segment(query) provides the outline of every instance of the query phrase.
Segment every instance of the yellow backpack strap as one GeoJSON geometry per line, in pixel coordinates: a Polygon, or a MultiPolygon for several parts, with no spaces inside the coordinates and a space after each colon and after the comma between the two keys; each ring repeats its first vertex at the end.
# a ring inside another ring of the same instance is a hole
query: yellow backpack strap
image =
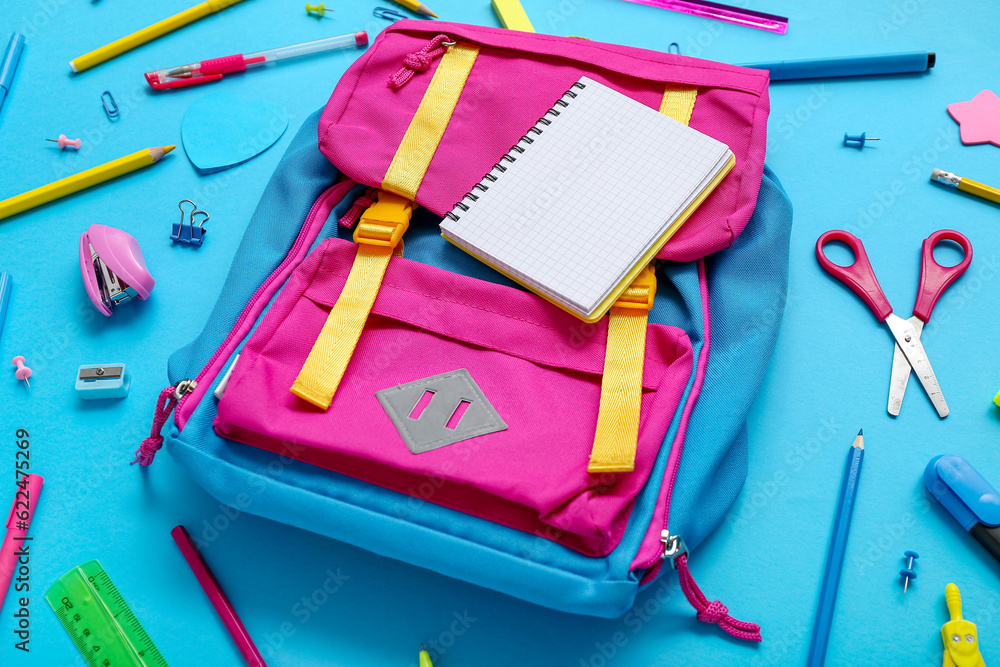
{"type": "Polygon", "coordinates": [[[588,468],[588,472],[627,472],[633,470],[637,443],[648,311],[652,308],[656,287],[654,268],[651,263],[622,294],[610,310],[605,361],[601,389],[598,419],[592,451],[588,468]]]}
{"type": "Polygon", "coordinates": [[[686,87],[674,84],[667,84],[661,101],[660,112],[686,125],[689,124],[697,96],[697,87],[686,87]]]}
{"type": "MultiPolygon", "coordinates": [[[[648,311],[652,308],[656,287],[655,275],[652,263],[632,283],[610,309],[606,352],[595,438],[588,467],[588,472],[628,472],[633,470],[637,444],[648,311]]],[[[661,103],[660,112],[685,124],[689,123],[697,95],[697,88],[667,84],[661,103]]]]}
{"type": "Polygon", "coordinates": [[[462,43],[455,43],[447,48],[390,164],[382,183],[382,188],[413,200],[453,113],[470,72],[478,54],[478,47],[462,43]]]}
{"type": "Polygon", "coordinates": [[[350,360],[378,292],[388,264],[409,224],[414,204],[406,198],[380,190],[377,201],[363,213],[353,236],[358,246],[356,257],[341,293],[290,390],[295,395],[324,410],[328,408],[350,360]]]}

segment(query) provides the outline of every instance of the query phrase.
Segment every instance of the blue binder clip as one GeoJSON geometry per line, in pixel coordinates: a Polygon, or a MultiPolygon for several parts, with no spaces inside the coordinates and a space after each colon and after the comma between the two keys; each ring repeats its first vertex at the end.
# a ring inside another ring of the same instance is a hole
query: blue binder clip
{"type": "Polygon", "coordinates": [[[942,455],[931,459],[924,472],[924,484],[933,496],[944,506],[957,522],[1000,562],[1000,493],[987,481],[963,458],[953,455],[942,455]]]}
{"type": "Polygon", "coordinates": [[[127,371],[124,364],[118,363],[105,364],[83,365],[79,367],[75,388],[83,400],[118,398],[123,398],[128,395],[130,386],[130,376],[127,371]]]}
{"type": "Polygon", "coordinates": [[[181,217],[179,223],[173,223],[170,237],[173,241],[178,242],[201,246],[207,231],[204,227],[204,224],[211,216],[206,212],[197,208],[197,206],[193,201],[185,199],[178,203],[178,207],[181,212],[181,217]],[[192,210],[185,221],[185,211],[183,205],[185,202],[191,204],[192,210]],[[205,216],[196,223],[195,216],[199,214],[205,216]]]}

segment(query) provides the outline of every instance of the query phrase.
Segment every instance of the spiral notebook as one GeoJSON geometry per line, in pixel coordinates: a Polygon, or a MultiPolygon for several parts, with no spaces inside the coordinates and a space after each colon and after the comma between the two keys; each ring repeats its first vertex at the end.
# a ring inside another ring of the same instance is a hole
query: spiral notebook
{"type": "Polygon", "coordinates": [[[728,146],[585,76],[580,78],[446,216],[440,227],[445,238],[519,283],[586,321],[598,320],[733,166],[736,161],[728,146]]]}

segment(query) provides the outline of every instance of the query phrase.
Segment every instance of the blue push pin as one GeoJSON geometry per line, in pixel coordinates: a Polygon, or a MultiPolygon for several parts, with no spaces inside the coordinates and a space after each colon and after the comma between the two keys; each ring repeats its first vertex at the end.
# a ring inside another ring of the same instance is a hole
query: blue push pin
{"type": "Polygon", "coordinates": [[[916,552],[908,550],[904,552],[904,560],[908,559],[908,563],[907,567],[899,571],[899,575],[904,578],[904,594],[906,593],[909,581],[917,577],[916,573],[912,570],[913,561],[920,557],[916,552]]]}
{"type": "Polygon", "coordinates": [[[845,132],[844,139],[844,146],[855,146],[863,150],[866,141],[876,141],[881,139],[879,138],[867,138],[866,133],[862,133],[859,135],[850,135],[845,132]]]}

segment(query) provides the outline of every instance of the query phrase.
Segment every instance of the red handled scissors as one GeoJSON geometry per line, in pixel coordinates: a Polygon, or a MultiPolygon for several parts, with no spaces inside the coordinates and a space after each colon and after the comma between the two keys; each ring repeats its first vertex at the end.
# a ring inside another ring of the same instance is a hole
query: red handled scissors
{"type": "Polygon", "coordinates": [[[820,236],[816,244],[817,258],[823,269],[853,290],[872,311],[879,320],[887,324],[896,342],[893,360],[888,407],[889,414],[898,415],[911,369],[915,372],[941,419],[950,413],[920,338],[924,324],[929,320],[937,300],[954,281],[965,272],[972,260],[972,246],[967,237],[954,230],[938,230],[923,241],[921,253],[921,270],[917,297],[912,318],[905,320],[895,315],[878,282],[861,241],[849,232],[833,229],[820,236]],[[963,260],[953,267],[943,267],[933,257],[933,249],[940,241],[955,241],[963,248],[963,260]],[[842,241],[850,247],[855,257],[854,262],[847,266],[840,266],[830,261],[824,254],[824,245],[832,241],[842,241]]]}

